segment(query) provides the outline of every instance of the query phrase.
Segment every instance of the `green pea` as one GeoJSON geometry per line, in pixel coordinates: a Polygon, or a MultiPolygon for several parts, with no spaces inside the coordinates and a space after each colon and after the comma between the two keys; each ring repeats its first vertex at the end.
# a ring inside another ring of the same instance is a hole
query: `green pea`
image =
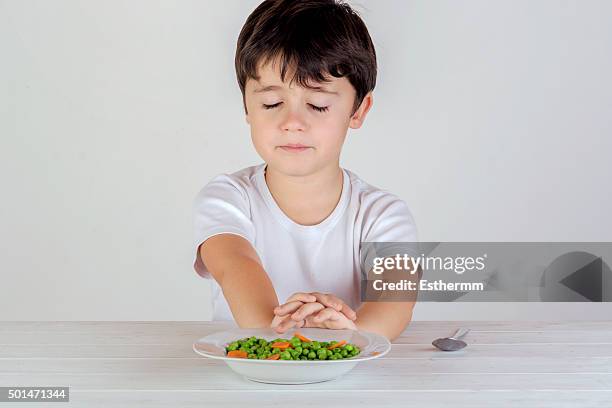
{"type": "Polygon", "coordinates": [[[291,339],[281,338],[274,339],[269,341],[263,338],[259,338],[255,336],[251,336],[236,340],[228,343],[225,348],[226,352],[237,350],[241,350],[247,352],[247,358],[264,359],[268,358],[274,354],[279,354],[280,359],[287,360],[336,360],[346,358],[350,358],[359,354],[361,349],[353,344],[349,344],[329,350],[329,347],[338,343],[338,341],[316,341],[304,342],[294,335],[291,339]],[[289,342],[291,347],[287,349],[281,349],[272,347],[273,342],[289,342]]]}

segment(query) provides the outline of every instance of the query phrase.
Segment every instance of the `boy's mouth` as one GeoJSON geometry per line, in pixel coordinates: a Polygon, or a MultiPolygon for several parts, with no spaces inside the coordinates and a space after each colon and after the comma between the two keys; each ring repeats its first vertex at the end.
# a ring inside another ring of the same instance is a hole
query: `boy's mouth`
{"type": "Polygon", "coordinates": [[[310,146],[305,146],[307,145],[288,143],[290,144],[283,145],[278,147],[283,150],[291,152],[299,152],[304,151],[311,148],[310,146]]]}

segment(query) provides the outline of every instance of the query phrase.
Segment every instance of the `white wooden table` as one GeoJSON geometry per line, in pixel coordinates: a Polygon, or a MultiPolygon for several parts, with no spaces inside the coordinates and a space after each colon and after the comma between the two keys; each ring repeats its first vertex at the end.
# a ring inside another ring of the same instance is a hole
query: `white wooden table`
{"type": "MultiPolygon", "coordinates": [[[[235,406],[248,407],[292,406],[343,407],[365,406],[490,407],[508,406],[531,407],[612,407],[612,322],[417,322],[412,323],[384,358],[362,363],[341,379],[325,383],[305,385],[273,385],[250,382],[235,374],[222,362],[199,357],[192,350],[192,344],[197,338],[228,327],[227,323],[202,322],[0,322],[0,386],[70,386],[70,403],[20,403],[11,405],[22,408],[31,407],[197,407],[235,406]],[[438,337],[450,335],[459,325],[472,328],[466,339],[469,348],[456,352],[441,352],[433,348],[431,341],[438,337]]],[[[0,402],[0,408],[10,404],[0,402]]]]}

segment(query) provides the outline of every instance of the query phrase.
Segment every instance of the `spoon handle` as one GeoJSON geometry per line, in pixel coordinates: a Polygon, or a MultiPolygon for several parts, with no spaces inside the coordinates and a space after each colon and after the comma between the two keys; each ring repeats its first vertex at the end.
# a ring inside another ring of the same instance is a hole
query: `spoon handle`
{"type": "Polygon", "coordinates": [[[470,330],[469,328],[459,328],[452,337],[452,338],[457,339],[459,339],[467,334],[470,330]]]}

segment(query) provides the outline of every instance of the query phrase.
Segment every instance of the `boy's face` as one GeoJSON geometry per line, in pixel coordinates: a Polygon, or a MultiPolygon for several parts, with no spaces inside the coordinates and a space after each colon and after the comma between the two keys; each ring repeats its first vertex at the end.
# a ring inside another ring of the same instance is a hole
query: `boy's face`
{"type": "Polygon", "coordinates": [[[346,78],[336,78],[329,76],[331,82],[308,84],[320,87],[317,91],[294,84],[288,85],[293,72],[288,72],[285,78],[286,82],[281,81],[279,63],[260,65],[258,73],[260,77],[259,81],[249,78],[245,86],[245,100],[248,113],[246,119],[251,128],[251,136],[256,150],[270,168],[289,176],[306,176],[338,165],[341,150],[348,128],[359,128],[372,103],[371,92],[367,95],[358,110],[352,115],[356,91],[346,78]]]}

